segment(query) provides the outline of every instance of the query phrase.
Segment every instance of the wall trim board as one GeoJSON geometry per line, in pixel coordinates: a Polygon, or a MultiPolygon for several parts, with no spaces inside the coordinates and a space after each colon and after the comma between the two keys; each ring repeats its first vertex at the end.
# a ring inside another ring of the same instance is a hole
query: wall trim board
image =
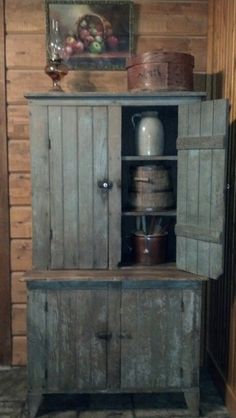
{"type": "Polygon", "coordinates": [[[211,376],[213,380],[216,384],[225,402],[225,404],[230,414],[231,418],[236,418],[236,396],[233,392],[231,387],[227,384],[226,378],[222,373],[212,355],[208,350],[207,357],[207,365],[211,374],[211,376]]]}
{"type": "Polygon", "coordinates": [[[0,121],[1,119],[0,128],[0,205],[0,301],[0,321],[1,325],[0,330],[0,365],[7,365],[11,363],[11,300],[10,277],[10,249],[9,226],[9,214],[8,191],[8,171],[7,136],[6,98],[6,81],[5,44],[5,0],[0,0],[0,121]]]}

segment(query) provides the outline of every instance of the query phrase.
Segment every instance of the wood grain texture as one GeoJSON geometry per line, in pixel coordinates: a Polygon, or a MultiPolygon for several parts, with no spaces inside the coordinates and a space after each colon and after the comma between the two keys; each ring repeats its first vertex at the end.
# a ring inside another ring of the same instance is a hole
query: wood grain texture
{"type": "Polygon", "coordinates": [[[50,264],[50,211],[49,188],[49,148],[48,125],[48,113],[46,108],[42,106],[35,108],[31,108],[30,129],[34,134],[31,138],[31,164],[34,169],[32,173],[32,206],[33,228],[32,233],[34,246],[33,247],[33,264],[35,268],[47,268],[50,264]],[[36,217],[37,222],[33,222],[36,217]]]}
{"type": "Polygon", "coordinates": [[[142,34],[155,34],[157,36],[169,35],[171,33],[177,36],[199,35],[203,36],[207,36],[207,15],[208,7],[207,2],[170,2],[167,1],[163,2],[146,1],[148,2],[135,2],[138,6],[137,10],[139,19],[137,20],[136,27],[136,32],[142,34]]]}
{"type": "Polygon", "coordinates": [[[10,292],[10,272],[9,268],[10,262],[9,222],[9,210],[8,212],[9,198],[8,182],[7,133],[6,106],[6,75],[5,71],[6,67],[5,56],[5,2],[2,0],[0,2],[0,121],[1,119],[0,128],[0,202],[0,302],[0,321],[2,325],[0,328],[0,364],[10,364],[11,354],[11,332],[10,328],[11,324],[10,311],[11,311],[10,292]]]}
{"type": "Polygon", "coordinates": [[[8,69],[25,69],[29,68],[36,69],[43,69],[46,64],[45,39],[45,35],[41,34],[31,34],[30,36],[26,34],[9,34],[6,39],[6,64],[8,69]]]}
{"type": "Polygon", "coordinates": [[[12,335],[14,336],[18,336],[25,335],[26,333],[26,305],[24,304],[12,304],[12,335]]]}
{"type": "Polygon", "coordinates": [[[11,300],[13,304],[26,303],[27,299],[26,289],[26,285],[24,281],[21,280],[24,273],[22,272],[13,272],[11,275],[11,300]]]}
{"type": "Polygon", "coordinates": [[[30,172],[30,146],[29,141],[25,140],[18,141],[12,140],[11,139],[8,143],[9,168],[10,173],[11,172],[30,172]]]}
{"type": "Polygon", "coordinates": [[[10,209],[10,234],[11,238],[31,238],[32,236],[32,210],[30,206],[24,206],[20,207],[12,206],[10,209]]]}
{"type": "Polygon", "coordinates": [[[14,271],[23,271],[28,270],[32,268],[32,241],[28,239],[16,239],[11,241],[11,269],[14,271]]]}
{"type": "Polygon", "coordinates": [[[28,388],[29,392],[40,392],[45,385],[46,375],[45,371],[46,369],[46,304],[46,292],[37,290],[29,293],[29,298],[27,312],[27,316],[28,338],[27,342],[28,364],[28,388]]]}
{"type": "Polygon", "coordinates": [[[12,340],[12,365],[15,366],[22,366],[26,365],[27,357],[27,340],[25,336],[14,336],[12,340]]]}
{"type": "MultiPolygon", "coordinates": [[[[186,244],[186,267],[188,271],[204,274],[212,278],[217,278],[223,273],[223,252],[225,213],[226,162],[227,146],[227,126],[226,122],[227,106],[227,101],[222,100],[212,102],[198,103],[188,106],[188,115],[187,130],[184,135],[180,136],[177,142],[178,152],[180,159],[180,166],[178,188],[180,192],[177,208],[177,224],[189,225],[193,233],[191,238],[190,229],[187,234],[182,233],[184,228],[176,229],[177,235],[179,230],[181,239],[177,238],[177,253],[181,258],[181,250],[186,244]],[[186,174],[182,170],[184,153],[188,153],[187,169],[186,174]],[[184,192],[187,179],[187,191],[185,197],[184,192]],[[182,216],[186,212],[186,219],[182,216]],[[179,217],[184,220],[179,222],[179,217]],[[206,235],[204,240],[204,230],[206,235]],[[213,135],[212,139],[208,136],[213,135]],[[183,237],[187,238],[185,242],[183,237]],[[210,241],[210,244],[205,244],[210,241]]],[[[179,110],[184,113],[179,120],[180,125],[186,126],[186,106],[179,110]]],[[[183,264],[178,259],[177,264],[183,268],[183,264]]],[[[180,126],[180,130],[185,129],[180,126]]]]}
{"type": "Polygon", "coordinates": [[[31,203],[31,179],[30,174],[24,173],[11,173],[9,177],[9,196],[10,204],[13,205],[30,205],[31,203]]]}
{"type": "Polygon", "coordinates": [[[21,139],[29,139],[29,110],[28,106],[25,106],[12,105],[8,106],[7,119],[8,125],[8,138],[16,140],[21,139]]]}
{"type": "Polygon", "coordinates": [[[10,0],[6,2],[6,28],[7,32],[21,32],[25,33],[40,32],[44,32],[45,28],[45,15],[44,2],[41,0],[35,0],[33,4],[30,0],[24,0],[21,2],[21,6],[19,9],[17,4],[14,0],[10,0]]]}

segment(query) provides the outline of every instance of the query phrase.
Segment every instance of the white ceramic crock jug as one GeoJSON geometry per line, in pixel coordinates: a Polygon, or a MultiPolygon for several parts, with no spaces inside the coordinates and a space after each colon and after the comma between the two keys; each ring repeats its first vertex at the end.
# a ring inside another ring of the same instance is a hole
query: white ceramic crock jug
{"type": "Polygon", "coordinates": [[[158,112],[154,111],[146,111],[139,114],[134,114],[132,117],[132,123],[135,129],[135,150],[137,155],[149,156],[154,155],[163,155],[164,149],[164,132],[162,123],[158,117],[158,112]]]}

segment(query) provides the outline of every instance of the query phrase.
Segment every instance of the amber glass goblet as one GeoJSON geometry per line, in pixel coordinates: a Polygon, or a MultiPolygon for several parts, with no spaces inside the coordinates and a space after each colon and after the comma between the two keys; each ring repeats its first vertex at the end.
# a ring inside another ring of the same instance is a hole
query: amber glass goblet
{"type": "Polygon", "coordinates": [[[63,77],[67,75],[68,71],[68,69],[64,62],[63,62],[62,58],[58,57],[57,58],[51,59],[48,62],[45,68],[45,73],[52,79],[53,85],[50,91],[59,92],[63,92],[63,90],[61,87],[60,83],[63,77]]]}

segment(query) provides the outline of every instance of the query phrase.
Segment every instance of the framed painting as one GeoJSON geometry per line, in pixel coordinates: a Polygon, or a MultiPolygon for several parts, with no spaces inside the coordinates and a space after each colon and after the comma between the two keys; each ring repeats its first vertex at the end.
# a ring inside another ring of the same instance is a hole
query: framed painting
{"type": "Polygon", "coordinates": [[[125,69],[127,59],[131,55],[133,47],[133,3],[129,0],[121,0],[117,1],[111,0],[89,0],[85,1],[69,0],[46,0],[46,29],[47,45],[50,45],[50,37],[55,36],[52,32],[56,26],[57,30],[57,38],[60,38],[61,48],[61,52],[66,63],[69,69],[74,70],[120,70],[125,69]]]}

